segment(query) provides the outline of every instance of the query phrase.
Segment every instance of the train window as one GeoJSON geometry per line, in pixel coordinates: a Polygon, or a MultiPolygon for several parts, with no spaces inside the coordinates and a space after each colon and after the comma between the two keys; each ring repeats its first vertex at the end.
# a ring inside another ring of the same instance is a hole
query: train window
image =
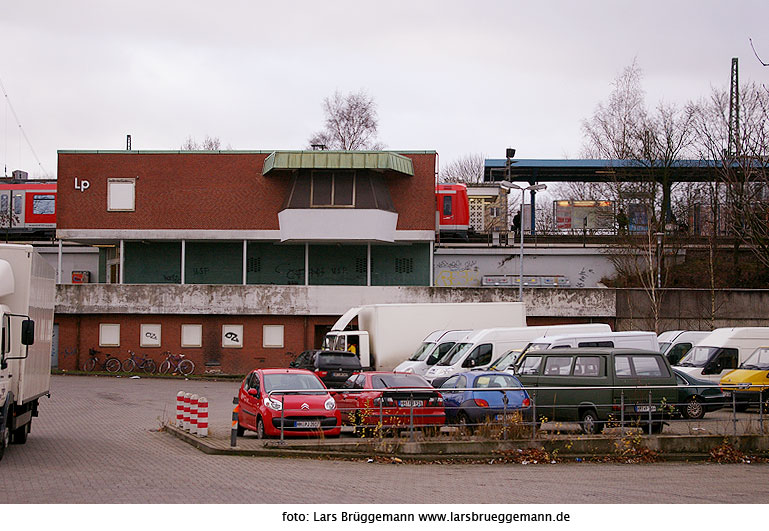
{"type": "Polygon", "coordinates": [[[451,216],[452,214],[452,197],[450,196],[444,196],[443,201],[443,215],[446,216],[451,216]]]}
{"type": "Polygon", "coordinates": [[[131,178],[115,178],[113,179],[108,179],[107,211],[135,211],[135,179],[131,178]]]}
{"type": "Polygon", "coordinates": [[[13,199],[13,208],[14,214],[20,215],[22,212],[22,205],[23,195],[21,194],[14,194],[13,199]]]}
{"type": "Polygon", "coordinates": [[[33,207],[32,205],[33,214],[38,215],[55,214],[55,196],[51,194],[34,194],[33,197],[33,207]]]}
{"type": "Polygon", "coordinates": [[[4,194],[0,195],[0,212],[4,213],[8,212],[9,208],[9,197],[8,195],[4,193],[4,194]]]}

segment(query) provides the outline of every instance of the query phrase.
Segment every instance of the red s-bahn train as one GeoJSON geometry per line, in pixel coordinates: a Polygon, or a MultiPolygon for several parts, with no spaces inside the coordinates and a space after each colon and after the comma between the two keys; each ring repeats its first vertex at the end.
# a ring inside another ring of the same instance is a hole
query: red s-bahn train
{"type": "Polygon", "coordinates": [[[469,220],[469,202],[466,184],[447,184],[439,183],[436,188],[436,209],[438,220],[440,236],[452,238],[453,237],[468,241],[469,220]]]}
{"type": "Polygon", "coordinates": [[[0,182],[0,231],[8,231],[16,235],[26,234],[31,235],[36,234],[43,237],[53,237],[56,226],[56,211],[57,183],[53,181],[25,181],[13,180],[9,182],[0,182]]]}

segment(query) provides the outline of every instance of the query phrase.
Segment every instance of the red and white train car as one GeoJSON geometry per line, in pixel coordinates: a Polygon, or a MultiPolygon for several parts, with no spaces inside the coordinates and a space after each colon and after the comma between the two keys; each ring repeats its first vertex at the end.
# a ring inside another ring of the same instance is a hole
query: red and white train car
{"type": "Polygon", "coordinates": [[[466,184],[448,184],[438,183],[436,190],[436,209],[438,213],[440,236],[453,236],[458,237],[464,240],[468,240],[469,218],[469,202],[466,184]]]}
{"type": "Polygon", "coordinates": [[[5,229],[32,231],[43,229],[56,230],[56,208],[57,186],[56,182],[44,181],[39,182],[28,181],[20,183],[0,183],[0,226],[5,229]]]}

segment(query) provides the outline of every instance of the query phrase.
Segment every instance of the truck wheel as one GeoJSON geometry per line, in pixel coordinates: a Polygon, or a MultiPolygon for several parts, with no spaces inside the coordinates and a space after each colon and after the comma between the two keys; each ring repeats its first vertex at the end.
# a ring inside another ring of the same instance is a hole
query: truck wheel
{"type": "Polygon", "coordinates": [[[5,450],[10,442],[10,431],[7,426],[8,425],[3,425],[0,429],[0,461],[3,458],[5,450]]]}
{"type": "Polygon", "coordinates": [[[25,444],[30,430],[31,423],[28,423],[18,428],[11,433],[11,439],[12,443],[17,444],[25,444]]]}

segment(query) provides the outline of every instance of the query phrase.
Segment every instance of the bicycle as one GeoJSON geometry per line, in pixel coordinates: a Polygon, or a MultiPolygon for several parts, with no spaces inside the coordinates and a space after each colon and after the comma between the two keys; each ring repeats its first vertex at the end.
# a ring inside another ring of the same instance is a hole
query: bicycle
{"type": "MultiPolygon", "coordinates": [[[[105,361],[101,364],[101,368],[106,371],[112,373],[118,372],[121,367],[121,363],[119,359],[110,355],[106,355],[105,361]]],[[[99,362],[98,355],[103,353],[90,347],[89,352],[90,359],[85,362],[83,366],[83,371],[89,372],[94,370],[99,362]]]]}
{"type": "Polygon", "coordinates": [[[195,366],[191,360],[185,358],[185,354],[172,355],[170,351],[165,351],[166,359],[160,364],[159,373],[164,374],[171,372],[175,373],[178,372],[186,376],[194,372],[195,366]]]}
{"type": "Polygon", "coordinates": [[[122,362],[122,368],[124,372],[132,372],[138,368],[145,372],[151,374],[157,372],[157,365],[153,360],[145,355],[139,360],[133,351],[129,350],[128,349],[129,357],[122,362]]]}

